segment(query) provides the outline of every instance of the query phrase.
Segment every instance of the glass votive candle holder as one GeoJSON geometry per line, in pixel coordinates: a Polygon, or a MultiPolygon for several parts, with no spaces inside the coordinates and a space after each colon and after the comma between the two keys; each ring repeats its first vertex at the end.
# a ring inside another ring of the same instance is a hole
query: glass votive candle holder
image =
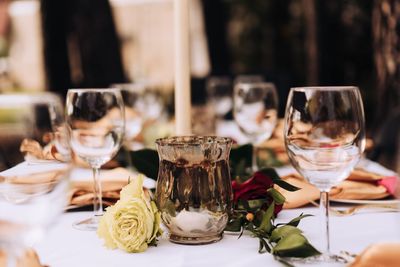
{"type": "Polygon", "coordinates": [[[219,241],[222,237],[232,206],[232,192],[229,165],[229,155],[232,142],[230,138],[210,136],[181,136],[160,139],[156,141],[160,162],[156,192],[156,200],[163,222],[169,231],[169,238],[171,242],[183,244],[205,244],[219,241]]]}

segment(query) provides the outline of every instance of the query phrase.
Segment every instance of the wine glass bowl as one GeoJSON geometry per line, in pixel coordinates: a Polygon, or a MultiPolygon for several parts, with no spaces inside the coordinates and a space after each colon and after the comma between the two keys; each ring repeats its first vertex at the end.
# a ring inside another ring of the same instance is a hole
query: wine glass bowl
{"type": "Polygon", "coordinates": [[[237,82],[234,88],[234,105],[233,112],[234,118],[241,132],[245,134],[253,145],[252,166],[253,171],[257,171],[257,152],[255,146],[270,138],[274,130],[277,123],[277,119],[278,99],[276,89],[273,83],[261,82],[248,83],[244,82],[237,82]]]}
{"type": "Polygon", "coordinates": [[[117,88],[121,90],[122,97],[124,102],[125,110],[125,145],[129,145],[140,133],[143,127],[145,121],[145,117],[143,103],[143,96],[145,92],[145,85],[140,83],[126,83],[122,84],[116,84],[112,85],[113,88],[117,88]]]}
{"type": "Polygon", "coordinates": [[[232,93],[233,89],[232,88],[232,83],[230,77],[220,76],[213,76],[208,79],[206,85],[207,97],[208,101],[211,105],[214,110],[214,112],[218,119],[223,119],[232,109],[233,104],[232,93]]]}
{"type": "Polygon", "coordinates": [[[285,114],[285,128],[284,132],[286,149],[290,160],[295,169],[311,183],[317,187],[321,192],[320,208],[325,217],[326,226],[324,238],[326,238],[323,259],[336,260],[330,255],[329,236],[329,219],[328,215],[329,207],[328,196],[329,190],[347,177],[356,165],[364,150],[365,144],[365,133],[363,103],[358,87],[344,86],[336,87],[306,87],[292,88],[288,97],[285,114]]]}
{"type": "Polygon", "coordinates": [[[136,141],[140,133],[155,122],[163,118],[165,114],[164,102],[160,93],[147,82],[137,82],[133,83],[120,83],[111,85],[111,87],[120,89],[125,107],[125,133],[123,145],[129,150],[135,150],[143,147],[142,143],[136,141]]]}
{"type": "Polygon", "coordinates": [[[93,170],[94,186],[94,217],[74,224],[75,228],[82,230],[97,230],[98,219],[103,213],[101,190],[101,184],[98,177],[100,167],[111,159],[117,154],[122,142],[125,129],[125,120],[123,99],[119,89],[109,88],[103,89],[70,89],[67,94],[66,107],[67,112],[66,119],[69,131],[70,144],[72,150],[77,156],[90,165],[93,170]]]}
{"type": "Polygon", "coordinates": [[[275,86],[271,83],[258,82],[260,83],[237,83],[234,89],[234,114],[235,120],[242,132],[249,136],[252,141],[257,144],[269,138],[272,134],[277,122],[277,111],[278,101],[275,86]]]}

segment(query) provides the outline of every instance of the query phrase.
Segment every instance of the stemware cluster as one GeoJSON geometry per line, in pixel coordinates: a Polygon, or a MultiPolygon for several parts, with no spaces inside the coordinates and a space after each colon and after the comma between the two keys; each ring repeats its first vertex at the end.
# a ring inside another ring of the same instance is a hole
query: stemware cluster
{"type": "MultiPolygon", "coordinates": [[[[350,86],[300,87],[291,89],[287,101],[284,123],[285,123],[284,134],[285,145],[290,161],[295,169],[312,184],[316,186],[321,192],[320,205],[320,211],[324,220],[324,231],[323,238],[325,239],[322,256],[314,259],[316,261],[339,261],[341,257],[331,254],[329,238],[329,193],[330,189],[348,177],[362,155],[365,145],[365,133],[363,104],[359,88],[350,86]]],[[[276,90],[273,84],[255,80],[252,76],[245,79],[237,79],[233,88],[233,112],[234,118],[241,131],[246,134],[254,145],[258,145],[270,137],[277,122],[277,114],[278,100],[276,90]]],[[[256,154],[256,149],[253,149],[252,171],[257,171],[256,154]]]]}
{"type": "MultiPolygon", "coordinates": [[[[12,212],[0,213],[0,248],[7,248],[10,256],[18,256],[18,248],[37,240],[45,228],[62,211],[66,201],[67,179],[70,168],[69,162],[78,158],[82,160],[93,169],[94,193],[94,216],[73,225],[77,228],[84,230],[95,230],[103,211],[99,171],[102,166],[116,155],[127,132],[130,138],[134,137],[141,128],[143,116],[132,111],[126,126],[124,102],[140,111],[140,103],[136,103],[137,98],[142,89],[130,88],[121,90],[112,87],[102,89],[71,89],[67,92],[65,111],[59,97],[50,93],[38,95],[0,95],[0,208],[12,212]]],[[[326,244],[323,255],[318,260],[338,260],[330,254],[329,239],[329,189],[347,177],[358,161],[364,149],[365,143],[364,114],[361,96],[358,87],[342,86],[344,87],[307,87],[291,88],[286,105],[284,136],[287,153],[294,168],[321,191],[320,207],[325,219],[325,232],[326,244]]],[[[278,99],[275,87],[272,83],[245,80],[237,82],[233,88],[233,107],[229,105],[224,91],[228,85],[227,80],[221,80],[223,93],[217,93],[215,84],[210,83],[208,90],[217,95],[223,102],[218,109],[220,119],[232,107],[235,120],[242,131],[256,145],[270,137],[277,122],[278,99]]],[[[215,144],[210,136],[206,141],[199,139],[189,147],[193,155],[194,147],[215,144]]],[[[187,148],[183,141],[171,140],[173,148],[187,148]]],[[[159,140],[157,148],[161,149],[166,144],[159,140]]],[[[258,167],[253,158],[253,171],[258,167]]]]}
{"type": "Polygon", "coordinates": [[[125,128],[124,107],[120,90],[116,89],[72,89],[68,91],[65,111],[60,97],[51,93],[25,94],[10,94],[0,95],[0,229],[0,250],[5,250],[9,266],[14,266],[24,250],[26,246],[31,246],[42,237],[45,231],[64,209],[67,203],[68,178],[72,165],[72,160],[77,161],[77,156],[93,168],[94,186],[94,203],[95,217],[75,224],[78,229],[93,230],[97,227],[98,216],[102,214],[103,210],[101,198],[101,185],[98,179],[99,168],[116,154],[121,144],[125,128]]]}
{"type": "Polygon", "coordinates": [[[19,94],[0,95],[0,250],[5,250],[8,261],[8,266],[14,266],[26,247],[32,245],[41,238],[45,230],[63,210],[66,204],[66,196],[68,185],[67,179],[70,169],[69,163],[70,153],[61,100],[56,95],[48,93],[34,95],[28,94],[19,94]]]}
{"type": "Polygon", "coordinates": [[[258,167],[257,164],[257,147],[264,141],[270,138],[274,130],[277,123],[278,113],[278,97],[276,88],[274,84],[269,82],[265,82],[262,76],[254,75],[239,75],[232,84],[230,77],[212,77],[208,79],[206,88],[209,102],[214,108],[217,119],[217,122],[226,118],[231,110],[233,111],[233,117],[241,133],[245,135],[248,141],[253,144],[252,171],[256,171],[258,167]]]}

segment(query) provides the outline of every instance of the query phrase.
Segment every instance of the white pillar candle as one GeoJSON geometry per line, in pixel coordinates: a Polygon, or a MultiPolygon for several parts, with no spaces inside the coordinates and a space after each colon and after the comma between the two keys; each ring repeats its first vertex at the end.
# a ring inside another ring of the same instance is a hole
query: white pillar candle
{"type": "Polygon", "coordinates": [[[176,135],[187,135],[191,134],[191,107],[190,86],[190,82],[189,37],[189,0],[174,0],[174,37],[175,71],[175,115],[176,135]]]}

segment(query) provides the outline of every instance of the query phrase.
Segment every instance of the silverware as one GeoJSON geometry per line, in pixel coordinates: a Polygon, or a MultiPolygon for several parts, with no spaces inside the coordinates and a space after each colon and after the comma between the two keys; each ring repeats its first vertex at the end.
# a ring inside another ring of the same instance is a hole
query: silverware
{"type": "MultiPolygon", "coordinates": [[[[334,215],[339,216],[350,216],[361,210],[368,209],[378,209],[379,211],[390,212],[395,212],[400,211],[400,207],[398,203],[392,203],[390,204],[366,204],[358,205],[343,209],[339,209],[330,207],[329,209],[334,215]]],[[[318,203],[314,201],[310,201],[311,204],[318,207],[319,205],[318,203]]]]}

